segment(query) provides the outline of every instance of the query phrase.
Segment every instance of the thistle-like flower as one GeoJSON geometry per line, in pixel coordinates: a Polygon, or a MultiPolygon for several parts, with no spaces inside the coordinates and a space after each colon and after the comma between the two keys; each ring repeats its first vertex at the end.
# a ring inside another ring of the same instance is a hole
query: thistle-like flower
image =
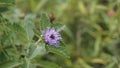
{"type": "Polygon", "coordinates": [[[50,45],[58,46],[60,42],[61,38],[62,40],[60,33],[59,34],[60,30],[56,30],[52,28],[48,28],[48,29],[42,32],[42,33],[44,37],[45,42],[50,45]]]}

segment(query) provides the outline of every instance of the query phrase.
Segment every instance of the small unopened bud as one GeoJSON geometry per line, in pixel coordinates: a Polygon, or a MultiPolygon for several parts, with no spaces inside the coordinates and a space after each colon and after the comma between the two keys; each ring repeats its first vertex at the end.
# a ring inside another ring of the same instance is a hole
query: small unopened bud
{"type": "Polygon", "coordinates": [[[110,17],[113,17],[115,15],[115,11],[113,10],[108,11],[108,14],[106,14],[110,17]]]}
{"type": "Polygon", "coordinates": [[[55,19],[55,16],[52,12],[49,16],[50,21],[52,24],[55,19]]]}
{"type": "Polygon", "coordinates": [[[25,15],[25,13],[20,13],[19,16],[20,19],[24,19],[25,15]]]}

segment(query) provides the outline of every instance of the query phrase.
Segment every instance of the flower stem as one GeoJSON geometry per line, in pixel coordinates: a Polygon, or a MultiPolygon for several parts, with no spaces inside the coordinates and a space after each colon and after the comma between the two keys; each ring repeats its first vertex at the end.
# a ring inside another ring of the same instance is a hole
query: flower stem
{"type": "Polygon", "coordinates": [[[37,40],[35,44],[36,46],[42,39],[42,34],[39,39],[38,38],[38,42],[37,40]]]}

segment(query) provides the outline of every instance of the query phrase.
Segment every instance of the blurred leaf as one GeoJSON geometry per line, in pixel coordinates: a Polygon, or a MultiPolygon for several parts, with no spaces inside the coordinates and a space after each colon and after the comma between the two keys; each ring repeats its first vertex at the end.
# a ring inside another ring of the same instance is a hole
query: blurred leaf
{"type": "Polygon", "coordinates": [[[102,59],[98,58],[94,58],[92,61],[92,63],[94,63],[105,64],[107,62],[102,59]]]}
{"type": "Polygon", "coordinates": [[[14,3],[16,1],[14,0],[0,0],[0,3],[14,3]]]}
{"type": "Polygon", "coordinates": [[[0,12],[3,12],[8,11],[8,8],[4,7],[0,7],[0,12]]]}
{"type": "Polygon", "coordinates": [[[62,41],[60,41],[60,46],[66,47],[65,46],[66,44],[62,41]]]}
{"type": "Polygon", "coordinates": [[[0,0],[0,12],[4,12],[8,10],[8,7],[14,3],[15,3],[15,0],[0,0]]]}
{"type": "Polygon", "coordinates": [[[30,0],[30,3],[32,12],[35,12],[35,8],[37,4],[35,0],[30,0]]]}
{"type": "Polygon", "coordinates": [[[0,52],[0,64],[2,64],[4,62],[9,60],[9,58],[6,54],[5,52],[0,52]]]}
{"type": "Polygon", "coordinates": [[[96,39],[94,47],[95,47],[94,50],[94,56],[98,56],[99,53],[101,49],[100,44],[101,46],[101,36],[99,34],[96,39]]]}
{"type": "Polygon", "coordinates": [[[115,68],[115,64],[117,63],[114,62],[112,62],[105,67],[106,68],[115,68]]]}
{"type": "Polygon", "coordinates": [[[66,35],[70,37],[72,40],[73,38],[73,34],[71,30],[67,27],[65,27],[63,31],[64,31],[66,35]]]}
{"type": "Polygon", "coordinates": [[[28,39],[30,40],[28,41],[31,41],[34,35],[34,30],[33,32],[34,25],[31,21],[30,23],[28,20],[24,23],[24,27],[26,31],[28,39]]]}
{"type": "Polygon", "coordinates": [[[7,28],[8,27],[11,32],[12,30],[12,33],[10,34],[14,39],[14,41],[20,40],[24,42],[28,42],[28,39],[26,35],[27,35],[24,28],[21,26],[17,24],[13,23],[14,24],[7,24],[7,28]]]}
{"type": "Polygon", "coordinates": [[[39,1],[38,5],[37,5],[35,10],[34,8],[35,12],[38,12],[44,5],[44,3],[45,5],[48,0],[41,0],[42,1],[39,1]]]}
{"type": "Polygon", "coordinates": [[[94,68],[92,67],[85,62],[82,58],[79,58],[78,61],[83,68],[94,68]]]}
{"type": "Polygon", "coordinates": [[[49,18],[46,13],[42,13],[40,17],[40,24],[41,30],[45,30],[47,28],[45,27],[50,27],[51,24],[49,18]]]}
{"type": "Polygon", "coordinates": [[[60,29],[63,25],[59,23],[55,22],[52,24],[50,25],[56,29],[60,29]]]}
{"type": "Polygon", "coordinates": [[[37,61],[39,62],[35,63],[35,65],[45,68],[60,68],[58,65],[52,62],[46,61],[37,61]]]}
{"type": "Polygon", "coordinates": [[[79,3],[79,7],[78,5],[80,11],[82,14],[86,14],[87,12],[86,8],[83,2],[84,1],[80,1],[79,3]]]}
{"type": "Polygon", "coordinates": [[[45,49],[45,44],[44,43],[40,43],[36,46],[37,45],[30,47],[33,48],[29,50],[31,50],[29,58],[32,59],[38,55],[42,55],[45,54],[46,50],[45,49]]]}
{"type": "Polygon", "coordinates": [[[17,57],[19,56],[17,55],[21,55],[17,53],[15,49],[11,48],[6,48],[6,51],[9,56],[12,56],[12,58],[17,57]]]}
{"type": "Polygon", "coordinates": [[[0,63],[0,68],[14,68],[16,66],[20,65],[21,63],[14,61],[9,61],[5,62],[1,64],[0,63]]]}
{"type": "Polygon", "coordinates": [[[64,47],[57,47],[49,45],[47,47],[49,52],[59,55],[66,58],[70,58],[69,54],[67,52],[64,47]]]}
{"type": "Polygon", "coordinates": [[[96,1],[91,1],[90,8],[89,12],[91,13],[89,14],[94,14],[95,12],[96,1]]]}
{"type": "Polygon", "coordinates": [[[7,25],[10,31],[18,32],[21,33],[25,33],[25,31],[23,27],[18,24],[12,23],[14,24],[8,23],[7,24],[7,25]]]}

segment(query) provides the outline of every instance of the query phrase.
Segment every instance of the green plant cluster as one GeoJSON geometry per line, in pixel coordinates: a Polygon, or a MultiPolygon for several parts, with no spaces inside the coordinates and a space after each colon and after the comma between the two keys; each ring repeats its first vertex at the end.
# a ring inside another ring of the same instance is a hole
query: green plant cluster
{"type": "Polygon", "coordinates": [[[120,48],[120,0],[14,0],[0,0],[0,53],[0,68],[7,68],[11,67],[20,68],[18,67],[24,68],[28,67],[34,68],[35,65],[39,68],[92,68],[120,68],[120,54],[119,56],[120,48]],[[55,28],[58,28],[62,30],[62,37],[63,39],[59,48],[48,46],[42,41],[39,42],[39,40],[42,36],[40,31],[46,29],[47,26],[51,26],[55,28]],[[37,49],[36,44],[36,42],[38,47],[37,49]],[[3,67],[5,66],[10,66],[8,67],[3,67]]]}
{"type": "MultiPolygon", "coordinates": [[[[30,3],[32,7],[37,6],[36,8],[28,9],[32,11],[32,12],[36,12],[37,11],[33,11],[39,7],[39,8],[40,13],[42,11],[46,11],[49,13],[53,12],[55,14],[56,18],[57,21],[61,21],[61,23],[66,24],[67,28],[66,26],[64,30],[63,37],[65,38],[64,40],[67,45],[66,47],[69,52],[70,52],[71,58],[70,60],[64,60],[65,62],[63,63],[60,59],[59,57],[57,63],[59,63],[64,68],[119,68],[120,66],[119,62],[120,62],[119,56],[120,33],[120,26],[119,28],[120,23],[118,22],[120,22],[119,17],[120,19],[120,1],[118,0],[55,0],[51,1],[47,0],[43,0],[35,2],[37,1],[31,2],[30,0],[30,3]],[[36,5],[37,4],[39,5],[36,5]]],[[[25,10],[24,10],[24,11],[28,12],[25,10]]],[[[23,7],[22,9],[24,9],[23,7]]]]}
{"type": "Polygon", "coordinates": [[[71,58],[66,50],[65,45],[62,40],[61,42],[60,40],[60,45],[57,47],[47,44],[44,40],[42,33],[42,31],[46,30],[49,27],[56,28],[54,29],[59,29],[63,27],[64,26],[58,23],[55,23],[55,24],[50,21],[49,15],[45,12],[39,13],[39,16],[36,15],[38,14],[28,14],[24,15],[24,13],[21,13],[19,9],[13,8],[16,5],[14,0],[8,1],[10,0],[1,0],[0,3],[1,7],[0,5],[0,68],[42,68],[40,67],[47,68],[59,68],[60,66],[53,61],[49,60],[47,60],[47,56],[48,54],[56,56],[56,55],[66,59],[71,58]],[[8,10],[5,10],[6,9],[8,10]]]}

